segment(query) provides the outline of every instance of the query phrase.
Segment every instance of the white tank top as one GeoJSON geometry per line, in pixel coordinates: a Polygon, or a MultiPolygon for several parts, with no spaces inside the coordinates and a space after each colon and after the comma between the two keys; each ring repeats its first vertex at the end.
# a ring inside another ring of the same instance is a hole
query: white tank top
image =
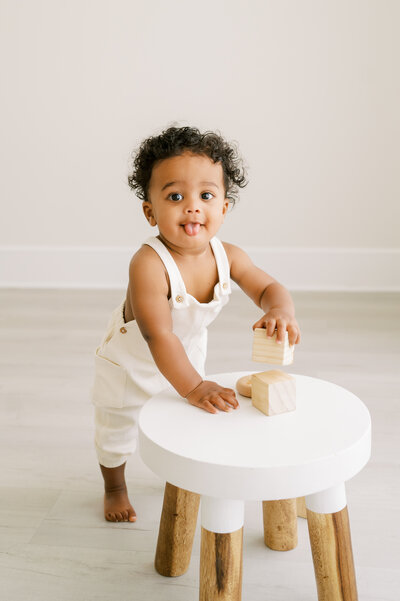
{"type": "MultiPolygon", "coordinates": [[[[191,295],[187,293],[183,279],[176,263],[165,245],[157,237],[151,237],[144,242],[155,250],[164,264],[169,276],[171,292],[169,301],[174,332],[181,341],[191,363],[201,376],[205,376],[204,370],[207,347],[207,327],[217,316],[224,305],[228,302],[231,291],[229,262],[224,247],[217,237],[211,238],[210,243],[217,265],[219,280],[215,286],[213,299],[207,303],[201,303],[191,295]]],[[[125,368],[129,375],[125,404],[133,405],[141,404],[150,397],[170,385],[168,381],[159,371],[135,319],[125,324],[124,319],[125,298],[113,313],[99,351],[102,356],[125,368]]]]}

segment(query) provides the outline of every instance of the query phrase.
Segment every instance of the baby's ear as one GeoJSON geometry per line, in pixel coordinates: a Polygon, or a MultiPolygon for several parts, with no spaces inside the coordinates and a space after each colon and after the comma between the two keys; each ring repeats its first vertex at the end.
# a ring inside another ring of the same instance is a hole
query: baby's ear
{"type": "Polygon", "coordinates": [[[230,202],[228,198],[226,198],[224,199],[223,208],[223,215],[225,216],[228,210],[230,202]]]}
{"type": "Polygon", "coordinates": [[[147,201],[146,201],[142,203],[142,208],[145,216],[147,220],[151,226],[155,226],[157,223],[155,218],[153,214],[153,208],[151,202],[147,201]]]}

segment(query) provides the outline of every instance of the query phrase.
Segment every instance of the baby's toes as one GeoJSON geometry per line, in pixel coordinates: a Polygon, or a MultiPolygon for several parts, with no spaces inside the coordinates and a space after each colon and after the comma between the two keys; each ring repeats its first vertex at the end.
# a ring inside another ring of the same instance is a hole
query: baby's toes
{"type": "Polygon", "coordinates": [[[121,512],[122,517],[122,521],[124,521],[124,522],[128,521],[128,511],[126,510],[121,512]]]}
{"type": "Polygon", "coordinates": [[[132,509],[130,509],[128,513],[128,520],[129,522],[133,522],[136,521],[136,514],[134,510],[132,509]]]}
{"type": "Polygon", "coordinates": [[[115,514],[111,512],[108,512],[105,517],[106,517],[106,520],[109,521],[113,522],[117,521],[116,518],[115,514]]]}

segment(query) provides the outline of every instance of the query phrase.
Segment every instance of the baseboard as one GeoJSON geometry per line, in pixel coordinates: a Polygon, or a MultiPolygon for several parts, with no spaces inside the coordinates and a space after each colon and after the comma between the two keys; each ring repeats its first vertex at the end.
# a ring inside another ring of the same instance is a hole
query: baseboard
{"type": "MultiPolygon", "coordinates": [[[[257,265],[269,273],[291,290],[334,290],[357,291],[400,291],[400,249],[346,248],[278,248],[249,247],[245,249],[257,265]]],[[[124,289],[127,285],[129,261],[136,249],[124,247],[70,247],[4,246],[0,248],[0,288],[51,288],[124,289]]]]}

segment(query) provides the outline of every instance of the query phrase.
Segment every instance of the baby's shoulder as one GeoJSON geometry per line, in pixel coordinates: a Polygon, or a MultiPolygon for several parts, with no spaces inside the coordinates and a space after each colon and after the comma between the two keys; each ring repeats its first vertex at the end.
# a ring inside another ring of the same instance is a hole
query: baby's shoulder
{"type": "Polygon", "coordinates": [[[243,250],[239,247],[233,244],[223,241],[221,241],[227,256],[230,265],[236,260],[240,260],[240,259],[244,253],[245,254],[243,250]]]}
{"type": "Polygon", "coordinates": [[[144,243],[134,254],[131,259],[130,264],[130,268],[137,269],[146,269],[150,267],[157,270],[163,271],[163,263],[158,254],[152,247],[144,243]]]}
{"type": "Polygon", "coordinates": [[[158,280],[164,284],[167,280],[165,267],[157,252],[153,248],[148,245],[144,244],[135,252],[130,261],[129,268],[129,279],[131,283],[133,280],[139,281],[150,280],[153,284],[158,280]]]}
{"type": "Polygon", "coordinates": [[[131,259],[131,263],[133,261],[138,262],[155,261],[159,260],[159,256],[155,250],[151,246],[147,244],[143,244],[133,255],[131,259]]]}

